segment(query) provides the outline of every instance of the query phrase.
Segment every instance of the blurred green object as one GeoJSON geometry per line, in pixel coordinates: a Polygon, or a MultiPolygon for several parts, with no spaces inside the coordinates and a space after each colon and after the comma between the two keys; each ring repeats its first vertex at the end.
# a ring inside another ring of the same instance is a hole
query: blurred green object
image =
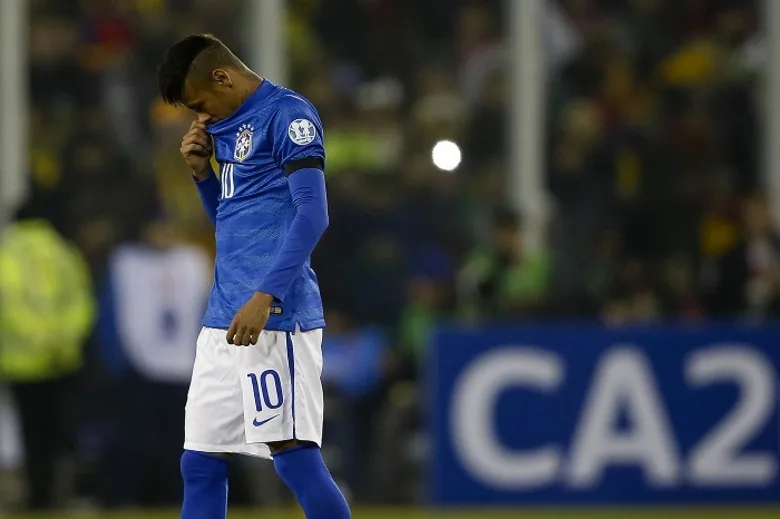
{"type": "Polygon", "coordinates": [[[335,129],[328,132],[325,138],[325,147],[327,155],[327,166],[328,174],[331,175],[350,168],[372,170],[379,169],[381,165],[381,158],[377,152],[377,145],[376,140],[372,135],[355,131],[343,131],[335,129]]]}
{"type": "Polygon", "coordinates": [[[0,316],[0,376],[8,382],[37,382],[70,374],[82,366],[83,344],[91,331],[96,311],[89,270],[82,253],[63,238],[51,224],[42,219],[25,219],[9,225],[0,236],[0,316]]]}
{"type": "Polygon", "coordinates": [[[548,256],[544,250],[534,250],[523,251],[521,259],[512,264],[506,264],[494,250],[476,250],[466,261],[461,271],[461,285],[468,297],[462,298],[460,313],[466,322],[475,322],[485,315],[496,314],[504,316],[509,315],[524,307],[532,307],[543,300],[547,293],[549,286],[551,264],[548,256]],[[495,292],[486,297],[480,293],[484,284],[494,286],[495,292]]]}

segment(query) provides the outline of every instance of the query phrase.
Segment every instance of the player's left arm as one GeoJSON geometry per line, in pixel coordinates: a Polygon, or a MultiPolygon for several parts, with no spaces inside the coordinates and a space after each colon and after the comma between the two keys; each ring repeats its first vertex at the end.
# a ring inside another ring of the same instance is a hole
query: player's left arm
{"type": "Polygon", "coordinates": [[[329,222],[324,174],[322,168],[307,159],[288,163],[289,176],[288,181],[294,206],[296,210],[293,220],[281,246],[265,277],[258,288],[259,293],[271,295],[273,300],[282,301],[292,283],[300,273],[306,261],[311,255],[320,238],[328,226],[329,222]]]}
{"type": "Polygon", "coordinates": [[[270,314],[270,308],[274,300],[282,301],[329,224],[326,188],[324,173],[325,159],[321,124],[315,110],[302,99],[294,98],[293,102],[281,108],[274,121],[272,129],[274,141],[273,150],[277,163],[287,177],[295,212],[292,223],[274,260],[252,299],[240,310],[229,329],[227,338],[229,343],[246,345],[255,343],[270,314]]]}

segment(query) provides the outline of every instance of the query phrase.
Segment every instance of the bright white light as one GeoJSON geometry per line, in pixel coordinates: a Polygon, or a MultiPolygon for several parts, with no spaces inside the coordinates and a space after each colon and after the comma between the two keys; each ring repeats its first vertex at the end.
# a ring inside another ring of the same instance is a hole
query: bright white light
{"type": "Polygon", "coordinates": [[[435,166],[444,171],[452,171],[457,168],[461,161],[461,151],[458,145],[451,141],[443,140],[436,143],[432,150],[432,159],[435,166]]]}

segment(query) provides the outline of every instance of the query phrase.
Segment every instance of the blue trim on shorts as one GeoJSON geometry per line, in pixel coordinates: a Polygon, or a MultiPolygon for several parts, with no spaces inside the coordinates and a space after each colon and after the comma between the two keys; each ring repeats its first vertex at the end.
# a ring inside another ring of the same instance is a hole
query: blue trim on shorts
{"type": "Polygon", "coordinates": [[[293,433],[293,440],[297,440],[296,425],[295,400],[295,394],[294,351],[292,337],[292,333],[286,332],[287,347],[288,365],[290,376],[291,387],[292,409],[293,433]]]}

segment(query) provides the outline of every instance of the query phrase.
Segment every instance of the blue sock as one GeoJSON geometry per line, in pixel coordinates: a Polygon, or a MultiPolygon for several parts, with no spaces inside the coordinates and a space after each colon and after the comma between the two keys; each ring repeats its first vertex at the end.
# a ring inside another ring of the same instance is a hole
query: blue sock
{"type": "Polygon", "coordinates": [[[184,483],[184,500],[180,519],[226,519],[227,515],[228,473],[229,464],[227,460],[205,453],[186,450],[181,457],[181,472],[184,483]]]}
{"type": "Polygon", "coordinates": [[[285,483],[292,491],[304,512],[306,519],[349,519],[351,515],[349,507],[344,496],[336,484],[324,463],[320,449],[315,446],[302,446],[278,453],[273,456],[276,471],[285,483]]]}

